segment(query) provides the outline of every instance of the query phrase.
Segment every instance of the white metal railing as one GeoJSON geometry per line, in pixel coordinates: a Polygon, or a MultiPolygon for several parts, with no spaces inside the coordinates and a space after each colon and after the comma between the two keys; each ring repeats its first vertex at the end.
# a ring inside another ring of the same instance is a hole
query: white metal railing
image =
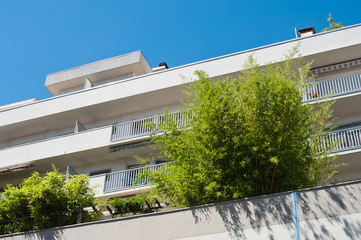
{"type": "Polygon", "coordinates": [[[109,192],[117,191],[122,189],[129,188],[133,186],[141,186],[146,184],[148,179],[145,178],[141,179],[136,179],[138,174],[142,173],[146,170],[150,172],[156,171],[167,163],[161,163],[163,164],[158,164],[145,167],[143,167],[132,169],[111,173],[106,174],[104,188],[104,193],[109,192]]]}
{"type": "Polygon", "coordinates": [[[321,141],[321,145],[319,148],[319,152],[321,152],[328,148],[334,143],[333,150],[334,153],[361,147],[361,127],[354,127],[356,128],[351,128],[332,132],[325,136],[323,140],[321,141]]]}
{"type": "Polygon", "coordinates": [[[335,79],[326,80],[318,82],[312,85],[306,86],[306,90],[302,100],[305,102],[314,101],[314,100],[328,97],[332,97],[350,93],[358,91],[361,91],[361,73],[335,79]]]}
{"type": "MultiPolygon", "coordinates": [[[[303,99],[304,102],[308,102],[328,97],[332,97],[336,96],[350,93],[358,91],[361,91],[361,73],[356,74],[339,78],[322,81],[311,85],[306,86],[306,90],[303,99]]],[[[146,118],[113,125],[111,139],[111,141],[115,141],[139,136],[145,136],[150,134],[155,130],[159,130],[161,123],[165,121],[165,117],[162,115],[159,115],[146,118]]],[[[191,116],[190,111],[188,112],[180,112],[170,113],[169,116],[175,120],[178,120],[176,124],[182,125],[187,124],[189,119],[191,116]]]]}
{"type": "Polygon", "coordinates": [[[176,122],[177,126],[180,127],[185,125],[189,123],[189,119],[191,118],[191,111],[184,112],[177,112],[171,113],[167,116],[161,115],[154,116],[146,118],[133,121],[126,122],[113,125],[111,140],[112,141],[120,140],[134,137],[148,135],[156,130],[161,130],[160,128],[162,124],[165,121],[170,118],[170,120],[176,122]]]}

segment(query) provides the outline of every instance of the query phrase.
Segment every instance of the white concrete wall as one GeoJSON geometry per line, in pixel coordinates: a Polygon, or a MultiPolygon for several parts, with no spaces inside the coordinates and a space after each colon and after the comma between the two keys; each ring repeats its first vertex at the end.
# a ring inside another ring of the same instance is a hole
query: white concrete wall
{"type": "MultiPolygon", "coordinates": [[[[81,224],[59,228],[23,234],[15,234],[3,238],[12,240],[27,239],[90,239],[141,239],[154,240],[171,239],[204,240],[253,239],[271,240],[278,239],[295,239],[295,227],[293,205],[290,192],[274,195],[196,207],[151,214],[102,221],[98,222],[81,224]]],[[[348,240],[361,239],[361,191],[361,181],[352,183],[297,191],[300,234],[300,239],[337,239],[348,240]]]]}
{"type": "Polygon", "coordinates": [[[298,192],[298,209],[300,225],[300,235],[301,239],[361,239],[361,182],[359,181],[352,184],[346,184],[307,190],[298,192]]]}
{"type": "Polygon", "coordinates": [[[110,141],[112,126],[105,127],[81,132],[78,133],[66,135],[31,143],[3,149],[0,150],[0,168],[11,166],[15,165],[53,157],[97,148],[110,145],[110,141]]]}
{"type": "Polygon", "coordinates": [[[94,190],[96,194],[96,198],[104,194],[103,193],[105,181],[106,174],[100,174],[102,175],[93,176],[89,178],[89,184],[94,190]]]}
{"type": "MultiPolygon", "coordinates": [[[[122,114],[119,111],[119,115],[111,118],[99,120],[98,121],[85,124],[84,125],[88,130],[118,123],[126,122],[139,119],[153,116],[163,114],[166,108],[171,112],[173,112],[183,108],[185,106],[180,103],[173,104],[166,106],[160,106],[156,108],[148,109],[144,111],[135,112],[128,114],[122,114]]],[[[23,136],[23,137],[12,138],[11,139],[9,135],[7,141],[0,141],[0,149],[4,148],[37,141],[55,137],[67,134],[71,134],[74,130],[75,123],[74,121],[72,128],[58,129],[53,131],[39,132],[35,134],[23,136]]]]}

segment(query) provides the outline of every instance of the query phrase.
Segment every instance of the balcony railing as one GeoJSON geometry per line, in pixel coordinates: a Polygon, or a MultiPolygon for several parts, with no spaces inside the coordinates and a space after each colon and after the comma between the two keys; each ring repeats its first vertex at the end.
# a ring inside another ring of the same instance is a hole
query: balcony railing
{"type": "Polygon", "coordinates": [[[307,86],[306,89],[305,94],[303,98],[304,102],[308,102],[328,97],[333,97],[359,91],[361,91],[361,73],[335,79],[327,80],[318,82],[314,84],[307,86]]]}
{"type": "MultiPolygon", "coordinates": [[[[306,90],[302,100],[305,102],[309,102],[328,97],[333,97],[337,96],[351,93],[361,91],[361,73],[356,74],[344,77],[322,81],[308,86],[306,86],[306,90]]],[[[149,135],[151,133],[155,130],[160,130],[161,123],[164,122],[165,118],[163,115],[159,115],[146,118],[113,125],[111,139],[111,141],[116,141],[136,137],[149,135]]],[[[172,113],[168,116],[177,120],[180,125],[183,125],[188,123],[191,116],[190,112],[175,112],[177,113],[172,113]]]]}
{"type": "Polygon", "coordinates": [[[151,133],[156,130],[160,130],[162,124],[167,118],[176,121],[177,125],[182,126],[188,124],[191,117],[191,111],[181,112],[170,113],[168,116],[160,115],[150,117],[133,121],[131,121],[114,125],[112,130],[111,141],[121,140],[141,136],[145,136],[151,133]]]}
{"type": "Polygon", "coordinates": [[[335,131],[325,136],[324,140],[323,140],[319,149],[320,152],[334,144],[333,149],[333,153],[335,153],[353,149],[361,147],[361,127],[354,127],[356,128],[352,128],[341,130],[335,131]]]}
{"type": "Polygon", "coordinates": [[[141,179],[137,179],[137,175],[144,172],[146,170],[150,172],[152,172],[156,171],[166,164],[168,163],[161,163],[163,164],[158,164],[145,167],[135,168],[137,169],[132,169],[106,174],[105,179],[104,189],[104,193],[110,192],[117,191],[135,186],[142,186],[146,184],[148,179],[145,178],[141,179]]]}
{"type": "MultiPolygon", "coordinates": [[[[145,178],[141,179],[137,179],[137,175],[144,172],[146,170],[151,172],[156,171],[167,163],[162,164],[152,165],[147,167],[143,167],[132,169],[111,173],[105,175],[104,192],[106,193],[128,189],[134,186],[144,186],[147,182],[148,179],[145,178]]],[[[324,138],[319,149],[320,153],[327,148],[332,144],[336,144],[332,147],[334,147],[333,153],[337,153],[340,152],[354,149],[361,148],[361,127],[353,127],[355,128],[350,128],[336,131],[332,132],[324,137],[324,138]]]]}

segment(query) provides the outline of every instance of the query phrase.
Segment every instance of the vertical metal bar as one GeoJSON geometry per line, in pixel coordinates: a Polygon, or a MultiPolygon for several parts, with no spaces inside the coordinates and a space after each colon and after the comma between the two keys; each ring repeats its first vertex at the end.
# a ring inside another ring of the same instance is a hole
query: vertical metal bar
{"type": "Polygon", "coordinates": [[[297,193],[298,192],[292,192],[292,196],[293,212],[294,225],[295,233],[295,240],[301,240],[300,235],[299,219],[298,212],[297,193]]]}

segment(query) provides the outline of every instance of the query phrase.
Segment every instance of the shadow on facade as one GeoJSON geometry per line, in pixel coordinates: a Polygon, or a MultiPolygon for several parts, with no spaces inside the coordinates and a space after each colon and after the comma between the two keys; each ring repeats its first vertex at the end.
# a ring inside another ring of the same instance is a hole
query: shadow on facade
{"type": "Polygon", "coordinates": [[[350,239],[361,239],[361,226],[360,221],[354,222],[343,216],[361,212],[360,211],[361,183],[356,184],[348,184],[324,187],[316,190],[305,190],[298,193],[299,210],[301,219],[299,220],[304,220],[305,227],[301,229],[301,234],[307,239],[311,238],[318,239],[336,239],[333,235],[332,228],[329,226],[342,226],[343,233],[350,239]],[[319,219],[323,219],[323,221],[316,221],[319,219]]]}
{"type": "MultiPolygon", "coordinates": [[[[334,234],[335,229],[342,229],[345,236],[350,239],[361,239],[361,221],[355,221],[350,218],[352,214],[361,212],[361,182],[322,187],[297,191],[298,209],[301,239],[335,239],[334,234]]],[[[216,204],[211,207],[202,207],[193,209],[192,214],[196,225],[204,220],[209,223],[218,217],[214,214],[218,214],[222,220],[225,228],[228,232],[231,239],[247,239],[245,231],[249,229],[265,237],[265,230],[267,230],[267,239],[278,239],[279,237],[274,231],[272,226],[279,225],[294,236],[295,231],[295,227],[292,198],[290,192],[263,197],[259,197],[216,204]]]]}
{"type": "Polygon", "coordinates": [[[192,212],[196,224],[202,221],[211,222],[213,214],[218,214],[222,220],[225,228],[228,232],[230,237],[234,239],[245,239],[246,237],[244,230],[253,229],[253,231],[260,232],[262,228],[267,228],[268,239],[278,239],[270,226],[275,225],[282,224],[290,231],[294,232],[293,223],[292,203],[290,194],[277,194],[272,196],[252,198],[245,200],[238,200],[225,203],[215,204],[214,207],[207,207],[195,209],[192,212]]]}
{"type": "Polygon", "coordinates": [[[60,228],[55,228],[53,229],[49,229],[32,232],[30,232],[24,233],[24,239],[31,240],[57,240],[64,239],[64,230],[60,228]]]}

